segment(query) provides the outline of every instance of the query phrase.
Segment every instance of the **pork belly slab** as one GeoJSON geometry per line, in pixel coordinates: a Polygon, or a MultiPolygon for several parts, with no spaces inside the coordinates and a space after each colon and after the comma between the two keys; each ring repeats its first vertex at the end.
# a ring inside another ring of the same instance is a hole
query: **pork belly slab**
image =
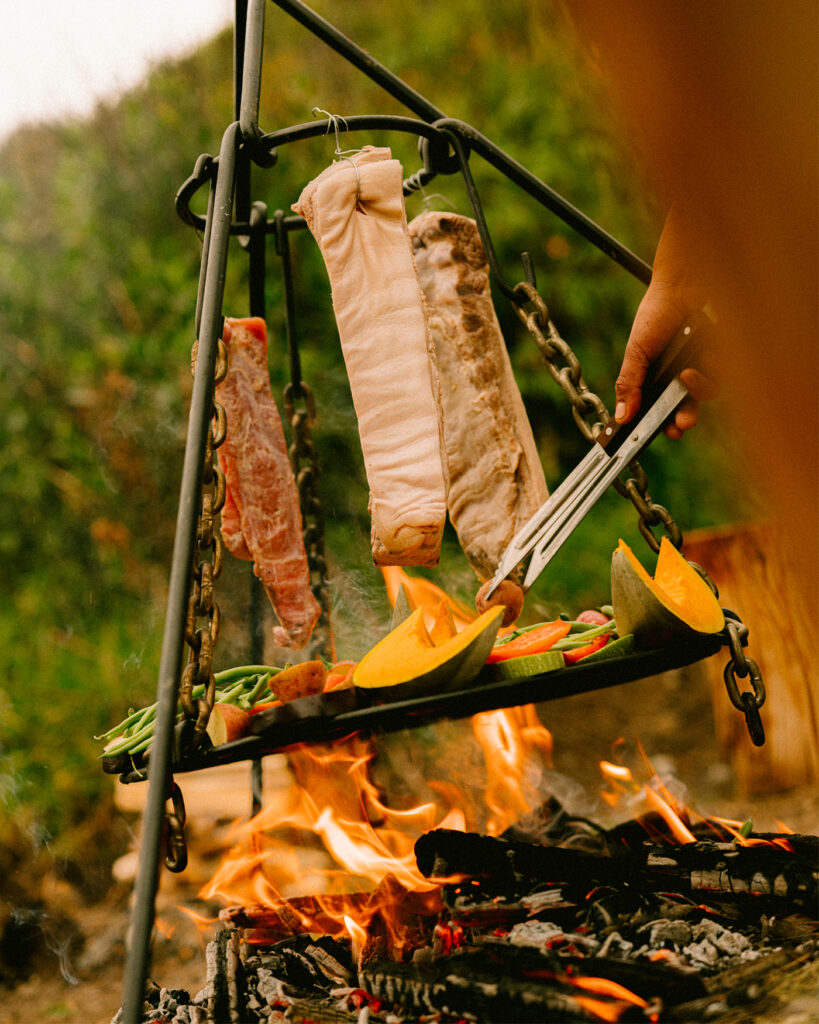
{"type": "Polygon", "coordinates": [[[287,453],[287,448],[279,413],[272,395],[268,373],[266,325],[261,318],[228,319],[223,337],[228,351],[228,376],[216,387],[216,398],[226,409],[227,435],[218,450],[218,461],[226,479],[227,492],[222,514],[221,532],[225,545],[235,556],[254,561],[254,572],[261,581],[281,624],[274,629],[274,640],[279,646],[301,648],[307,643],[321,610],[312,592],[296,484],[287,453]]]}
{"type": "Polygon", "coordinates": [[[370,495],[373,564],[378,565],[431,566],[437,564],[446,513],[446,488],[441,456],[441,432],[438,403],[434,396],[422,297],[415,271],[407,229],[402,189],[403,170],[388,148],[367,147],[350,158],[333,163],[305,187],[293,209],[305,219],[320,248],[331,284],[333,305],[357,418],[370,495]]]}
{"type": "Polygon", "coordinates": [[[509,541],[549,496],[530,424],[513,373],[492,301],[487,262],[475,221],[459,215],[429,210],[408,224],[418,277],[424,295],[427,323],[439,380],[443,417],[445,472],[449,479],[448,510],[461,546],[480,581],[491,578],[509,541]]]}

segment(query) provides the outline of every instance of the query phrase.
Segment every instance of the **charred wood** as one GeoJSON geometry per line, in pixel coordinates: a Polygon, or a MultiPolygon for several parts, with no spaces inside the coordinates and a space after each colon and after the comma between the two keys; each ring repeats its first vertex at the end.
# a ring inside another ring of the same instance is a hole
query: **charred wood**
{"type": "Polygon", "coordinates": [[[579,885],[586,891],[598,882],[626,882],[634,875],[626,862],[607,857],[599,857],[579,851],[520,842],[438,828],[416,840],[415,853],[419,869],[427,877],[465,876],[483,881],[486,890],[495,892],[522,891],[528,882],[530,891],[538,881],[579,885]]]}
{"type": "Polygon", "coordinates": [[[642,965],[588,958],[564,960],[509,946],[502,948],[465,949],[419,970],[411,966],[388,963],[373,964],[361,972],[361,982],[374,996],[396,1006],[401,1011],[415,1015],[435,1013],[470,1014],[487,1021],[565,1021],[601,1019],[593,1004],[608,1006],[614,1020],[645,1020],[643,1007],[658,998],[671,1004],[702,997],[704,989],[695,975],[684,975],[662,965],[642,965]],[[602,993],[600,985],[584,984],[585,979],[606,980],[622,987],[637,996],[633,1003],[602,993]]]}
{"type": "Polygon", "coordinates": [[[803,848],[812,850],[808,857],[793,844],[793,852],[776,845],[746,845],[700,841],[679,846],[647,845],[645,867],[652,876],[673,878],[677,883],[687,883],[690,890],[737,896],[763,896],[786,900],[797,906],[816,907],[819,860],[810,843],[803,848]]]}
{"type": "Polygon", "coordinates": [[[569,900],[599,885],[638,883],[637,888],[673,888],[684,893],[692,892],[734,897],[756,896],[788,901],[797,906],[813,907],[816,903],[819,866],[813,842],[792,843],[792,852],[776,844],[748,845],[702,841],[680,845],[643,843],[640,857],[595,856],[582,851],[512,841],[474,834],[437,829],[419,838],[414,846],[418,867],[427,878],[459,876],[477,880],[487,893],[519,893],[542,882],[563,886],[569,900]]]}
{"type": "Polygon", "coordinates": [[[252,904],[247,906],[237,905],[224,908],[219,914],[219,918],[227,926],[252,932],[244,936],[251,942],[273,942],[309,931],[337,932],[344,914],[358,913],[364,910],[371,897],[371,893],[355,893],[346,895],[306,896],[283,899],[272,905],[252,904]]]}

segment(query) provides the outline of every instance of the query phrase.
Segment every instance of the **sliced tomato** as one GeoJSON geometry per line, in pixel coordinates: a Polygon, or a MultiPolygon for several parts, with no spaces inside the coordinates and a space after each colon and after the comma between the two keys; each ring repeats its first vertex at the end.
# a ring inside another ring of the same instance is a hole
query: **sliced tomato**
{"type": "Polygon", "coordinates": [[[569,651],[563,651],[565,664],[574,664],[580,660],[604,647],[610,638],[610,634],[603,634],[596,637],[587,644],[569,651]]]}
{"type": "Polygon", "coordinates": [[[512,658],[545,652],[569,633],[571,626],[569,622],[561,619],[539,626],[524,633],[512,640],[494,647],[487,658],[487,663],[492,664],[512,658]]]}

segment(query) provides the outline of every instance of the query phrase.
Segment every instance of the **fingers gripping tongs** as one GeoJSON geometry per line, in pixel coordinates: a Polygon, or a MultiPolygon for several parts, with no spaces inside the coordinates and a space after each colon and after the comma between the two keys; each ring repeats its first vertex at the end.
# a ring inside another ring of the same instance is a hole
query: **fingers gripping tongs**
{"type": "Polygon", "coordinates": [[[485,596],[490,596],[503,580],[529,556],[529,561],[523,584],[524,590],[528,590],[573,531],[607,489],[627,466],[651,441],[688,394],[678,375],[681,370],[690,365],[697,352],[706,346],[713,322],[704,310],[687,321],[665,351],[649,383],[643,390],[643,399],[637,416],[627,424],[618,427],[611,419],[601,430],[591,450],[516,535],[505,550],[485,596]]]}

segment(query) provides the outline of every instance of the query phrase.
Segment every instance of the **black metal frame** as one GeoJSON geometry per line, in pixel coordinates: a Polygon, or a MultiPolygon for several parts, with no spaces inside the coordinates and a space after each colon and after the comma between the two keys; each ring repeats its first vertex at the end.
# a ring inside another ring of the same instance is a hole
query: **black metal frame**
{"type": "MultiPolygon", "coordinates": [[[[250,259],[250,314],[264,316],[264,236],[275,233],[279,246],[286,243],[286,232],[304,227],[302,218],[278,214],[269,220],[264,204],[251,202],[251,164],[264,168],[275,165],[277,146],[328,133],[330,121],[318,121],[264,134],[258,125],[265,10],[268,0],[236,0],[234,47],[235,119],[224,132],[218,157],[202,156],[176,197],[179,216],[204,233],[195,322],[199,345],[189,417],[157,689],[157,713],[123,990],[123,1023],[137,1024],[141,1018],[155,910],[164,810],[174,771],[194,770],[205,763],[172,764],[172,753],[204,455],[212,410],[212,380],[223,320],[222,305],[230,236],[238,236],[250,259]],[[189,202],[204,184],[209,188],[206,217],[192,213],[189,202]]],[[[470,125],[448,116],[299,0],[271,0],[275,4],[412,111],[420,119],[394,116],[350,116],[338,126],[345,131],[387,129],[417,135],[424,167],[403,183],[406,194],[423,187],[438,174],[461,173],[498,288],[508,297],[512,290],[503,280],[469,166],[473,152],[645,284],[651,279],[650,267],[571,204],[470,125]]],[[[230,745],[207,759],[207,764],[255,758],[253,801],[258,803],[258,757],[300,739],[325,739],[363,728],[393,729],[453,716],[591,690],[685,664],[716,652],[717,646],[706,646],[636,657],[619,674],[604,665],[581,667],[515,683],[487,684],[466,692],[376,707],[345,706],[346,696],[330,716],[322,704],[305,716],[297,737],[291,721],[283,728],[274,721],[267,735],[230,745]]],[[[259,644],[258,589],[253,600],[252,646],[259,644]]],[[[524,271],[531,280],[531,266],[524,253],[524,271]]]]}

